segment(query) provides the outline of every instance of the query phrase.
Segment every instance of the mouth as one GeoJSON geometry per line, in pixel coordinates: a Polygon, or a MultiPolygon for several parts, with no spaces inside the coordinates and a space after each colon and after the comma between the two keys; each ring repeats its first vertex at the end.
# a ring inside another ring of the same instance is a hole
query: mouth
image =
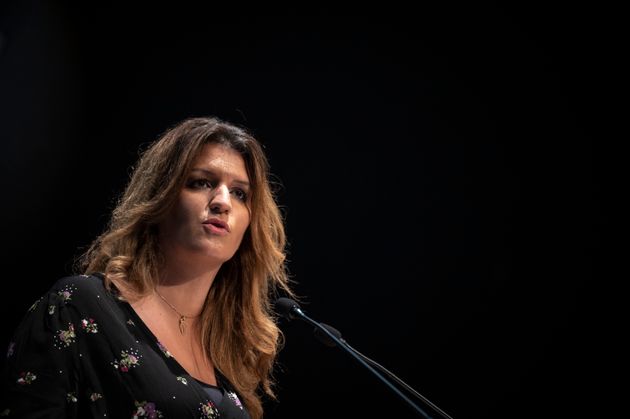
{"type": "Polygon", "coordinates": [[[217,218],[212,218],[205,220],[203,223],[205,226],[212,227],[213,230],[228,232],[230,231],[229,225],[224,221],[217,218]]]}

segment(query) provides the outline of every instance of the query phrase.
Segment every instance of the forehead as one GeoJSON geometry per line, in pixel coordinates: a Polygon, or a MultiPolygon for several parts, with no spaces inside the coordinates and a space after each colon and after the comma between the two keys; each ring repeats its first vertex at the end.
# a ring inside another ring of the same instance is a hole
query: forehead
{"type": "Polygon", "coordinates": [[[240,154],[235,150],[226,145],[215,143],[210,143],[203,146],[193,163],[192,169],[204,169],[224,174],[247,178],[247,173],[244,160],[240,154]]]}

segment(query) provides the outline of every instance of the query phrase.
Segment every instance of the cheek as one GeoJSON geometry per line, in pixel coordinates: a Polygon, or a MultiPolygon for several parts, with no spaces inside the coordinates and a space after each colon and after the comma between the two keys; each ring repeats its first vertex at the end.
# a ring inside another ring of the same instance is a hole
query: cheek
{"type": "Polygon", "coordinates": [[[177,215],[177,219],[182,219],[187,220],[199,218],[208,204],[208,197],[203,193],[191,193],[184,190],[180,195],[179,199],[174,209],[177,215]]]}
{"type": "Polygon", "coordinates": [[[239,243],[241,242],[245,233],[249,226],[251,220],[250,219],[250,215],[248,210],[243,210],[243,212],[239,214],[238,221],[236,224],[235,229],[237,231],[238,235],[238,239],[239,243]]]}
{"type": "Polygon", "coordinates": [[[180,227],[186,224],[186,222],[189,216],[187,209],[179,205],[174,208],[170,215],[171,223],[176,227],[180,227]]]}
{"type": "Polygon", "coordinates": [[[181,231],[191,224],[191,221],[196,220],[197,216],[194,203],[190,199],[186,199],[181,197],[177,204],[173,207],[167,217],[167,223],[173,233],[174,232],[181,231]]]}

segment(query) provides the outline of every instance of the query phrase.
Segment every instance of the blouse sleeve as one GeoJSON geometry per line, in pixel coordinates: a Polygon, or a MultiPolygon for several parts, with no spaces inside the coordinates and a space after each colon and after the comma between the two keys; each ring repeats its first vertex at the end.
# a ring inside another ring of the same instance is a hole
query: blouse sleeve
{"type": "Polygon", "coordinates": [[[80,317],[73,305],[67,304],[72,298],[72,284],[68,283],[51,291],[33,304],[17,328],[9,344],[4,368],[3,379],[2,403],[0,407],[0,416],[25,418],[77,418],[77,393],[80,373],[76,337],[76,332],[80,325],[80,317]]]}

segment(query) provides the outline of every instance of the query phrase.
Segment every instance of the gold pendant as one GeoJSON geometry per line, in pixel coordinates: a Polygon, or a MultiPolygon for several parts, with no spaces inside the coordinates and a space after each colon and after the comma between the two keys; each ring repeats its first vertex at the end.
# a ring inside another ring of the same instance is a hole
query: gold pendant
{"type": "Polygon", "coordinates": [[[179,321],[179,326],[180,332],[183,336],[185,329],[185,318],[184,316],[180,316],[179,321]]]}

